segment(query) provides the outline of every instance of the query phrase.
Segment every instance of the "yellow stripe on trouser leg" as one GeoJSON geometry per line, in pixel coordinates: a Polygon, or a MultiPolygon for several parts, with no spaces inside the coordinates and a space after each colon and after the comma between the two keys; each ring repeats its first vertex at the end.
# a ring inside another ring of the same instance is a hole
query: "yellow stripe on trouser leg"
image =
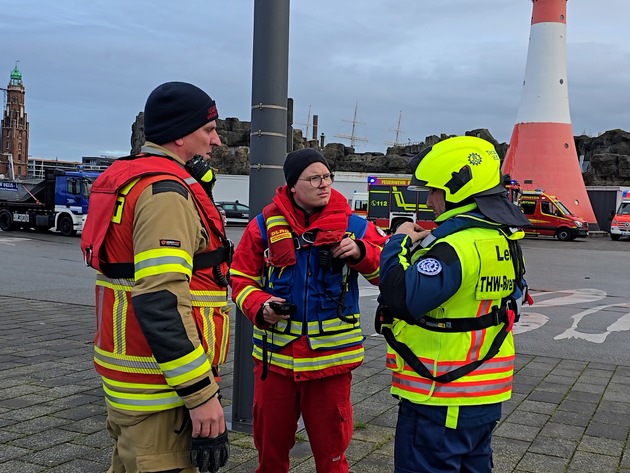
{"type": "Polygon", "coordinates": [[[459,412],[459,406],[448,406],[447,410],[446,421],[446,426],[447,428],[456,429],[457,427],[459,412]]]}

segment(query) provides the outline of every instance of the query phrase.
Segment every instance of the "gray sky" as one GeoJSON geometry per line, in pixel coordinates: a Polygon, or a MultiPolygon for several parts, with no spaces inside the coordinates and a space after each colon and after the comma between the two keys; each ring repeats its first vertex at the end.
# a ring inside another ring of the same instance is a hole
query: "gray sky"
{"type": "MultiPolygon", "coordinates": [[[[319,115],[319,126],[329,142],[346,142],[333,135],[351,133],[355,101],[358,105],[356,136],[369,139],[357,145],[357,152],[385,151],[387,142],[394,142],[399,112],[402,116],[399,142],[417,142],[434,133],[461,134],[474,128],[486,128],[501,142],[509,141],[519,105],[527,53],[532,5],[529,0],[440,0],[432,3],[420,0],[292,0],[291,5],[289,95],[295,99],[294,120],[297,128],[305,128],[309,111],[319,115]]],[[[62,0],[4,0],[0,9],[0,87],[5,87],[17,59],[26,89],[26,107],[30,124],[30,156],[80,161],[82,156],[123,155],[130,151],[131,125],[151,90],[160,83],[173,80],[192,82],[207,91],[217,102],[220,115],[250,121],[254,0],[182,0],[178,1],[62,0]]],[[[574,134],[593,135],[615,128],[630,129],[630,34],[628,26],[630,0],[569,0],[567,7],[568,82],[574,134]]]]}

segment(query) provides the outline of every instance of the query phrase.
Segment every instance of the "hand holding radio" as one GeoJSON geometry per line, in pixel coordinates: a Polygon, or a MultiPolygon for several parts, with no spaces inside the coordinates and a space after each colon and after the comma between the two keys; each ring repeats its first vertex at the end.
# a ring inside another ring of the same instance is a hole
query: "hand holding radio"
{"type": "Polygon", "coordinates": [[[260,313],[264,322],[273,325],[282,320],[286,320],[290,319],[292,314],[297,310],[297,306],[295,304],[287,302],[283,299],[273,297],[261,305],[260,313]]]}
{"type": "Polygon", "coordinates": [[[286,302],[269,302],[269,306],[272,310],[278,314],[283,315],[292,315],[297,310],[297,306],[294,304],[286,302]]]}

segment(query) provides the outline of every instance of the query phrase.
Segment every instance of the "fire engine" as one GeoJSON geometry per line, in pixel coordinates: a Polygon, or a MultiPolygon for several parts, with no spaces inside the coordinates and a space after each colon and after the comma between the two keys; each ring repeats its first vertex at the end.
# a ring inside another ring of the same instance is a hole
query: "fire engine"
{"type": "Polygon", "coordinates": [[[368,176],[368,196],[367,219],[387,231],[394,232],[399,225],[406,221],[417,222],[427,229],[435,227],[433,211],[426,204],[429,191],[413,191],[407,190],[411,179],[404,177],[386,177],[368,176]]]}
{"type": "Polygon", "coordinates": [[[610,228],[610,236],[612,240],[619,240],[622,236],[626,237],[630,237],[630,194],[628,191],[624,191],[620,205],[613,217],[610,228]]]}
{"type": "MultiPolygon", "coordinates": [[[[425,205],[428,197],[428,191],[412,191],[408,190],[410,178],[400,177],[385,177],[369,176],[368,181],[368,200],[367,219],[389,232],[393,232],[402,222],[409,221],[416,222],[424,228],[429,229],[435,228],[433,211],[425,205]]],[[[506,188],[508,192],[508,198],[523,211],[533,226],[524,229],[528,236],[549,236],[556,237],[562,241],[569,241],[579,237],[588,237],[588,224],[583,218],[573,215],[560,200],[540,189],[534,190],[521,190],[517,181],[506,178],[506,188]]]]}
{"type": "Polygon", "coordinates": [[[533,225],[524,229],[526,234],[530,236],[547,236],[556,237],[561,241],[571,241],[577,238],[588,237],[588,224],[585,219],[574,215],[568,209],[558,198],[545,192],[541,189],[529,190],[521,190],[518,182],[514,180],[509,180],[506,186],[510,200],[519,206],[521,210],[533,225]]]}

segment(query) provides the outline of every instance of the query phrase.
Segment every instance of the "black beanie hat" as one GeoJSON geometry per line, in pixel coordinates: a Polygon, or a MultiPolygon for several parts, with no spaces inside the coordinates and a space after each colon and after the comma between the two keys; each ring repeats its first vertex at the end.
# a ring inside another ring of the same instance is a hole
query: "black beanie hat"
{"type": "Polygon", "coordinates": [[[294,186],[302,172],[310,165],[316,162],[321,162],[327,167],[330,173],[330,167],[326,159],[322,153],[312,148],[303,148],[305,149],[296,150],[289,153],[286,158],[283,167],[286,182],[289,188],[294,186]]]}
{"type": "Polygon", "coordinates": [[[144,129],[146,140],[161,145],[181,138],[195,131],[206,124],[218,118],[218,114],[215,102],[207,93],[192,84],[181,82],[168,82],[159,86],[151,92],[146,102],[144,110],[144,129]]]}

